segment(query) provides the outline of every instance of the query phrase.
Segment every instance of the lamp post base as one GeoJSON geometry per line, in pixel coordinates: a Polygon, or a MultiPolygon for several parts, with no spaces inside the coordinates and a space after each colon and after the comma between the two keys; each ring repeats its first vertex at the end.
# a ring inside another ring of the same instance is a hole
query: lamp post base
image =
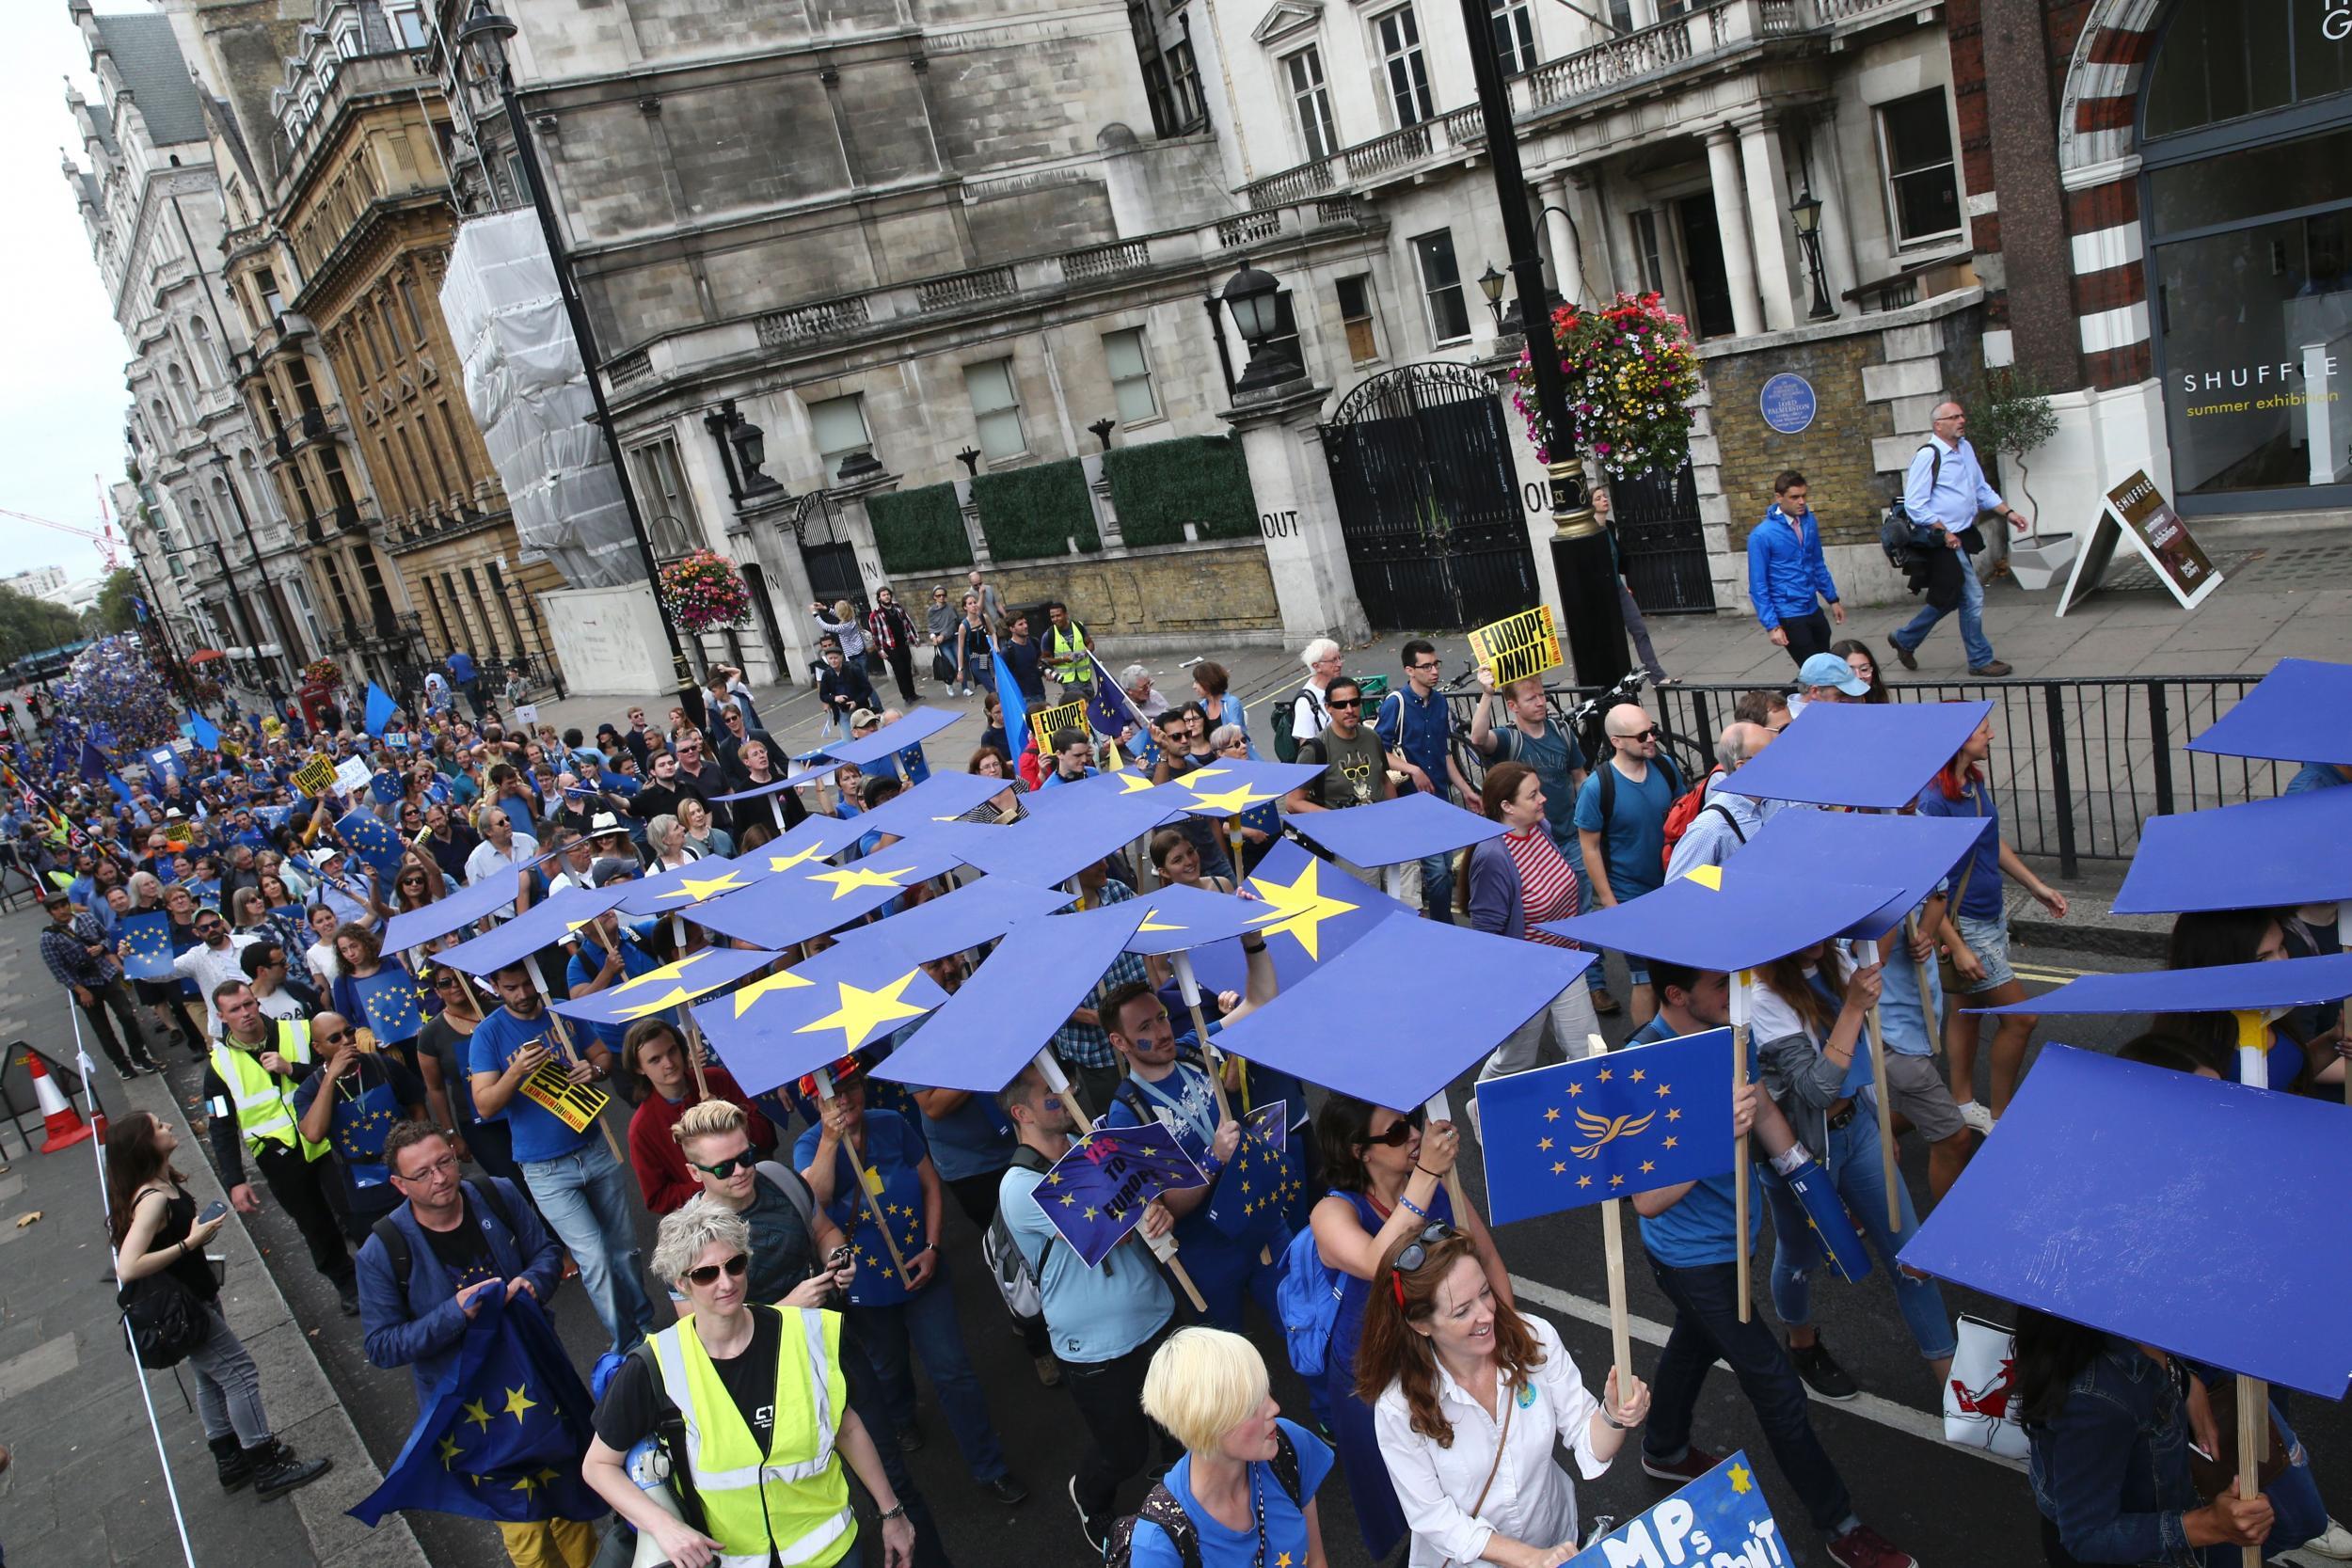
{"type": "Polygon", "coordinates": [[[1618,576],[1608,532],[1591,507],[1581,459],[1573,456],[1549,467],[1555,531],[1551,546],[1561,600],[1563,649],[1579,686],[1602,689],[1621,679],[1630,669],[1617,593],[1618,576]]]}

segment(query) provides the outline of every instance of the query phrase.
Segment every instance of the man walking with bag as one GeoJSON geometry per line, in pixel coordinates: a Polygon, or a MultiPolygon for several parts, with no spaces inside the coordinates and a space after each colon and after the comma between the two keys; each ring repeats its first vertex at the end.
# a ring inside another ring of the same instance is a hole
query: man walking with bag
{"type": "Polygon", "coordinates": [[[2010,675],[2012,667],[1997,658],[1982,626],[1983,586],[1965,558],[1985,547],[1976,521],[1984,511],[2000,514],[2020,535],[2028,531],[2028,520],[2006,504],[1986,480],[1974,447],[1964,438],[1966,417],[1961,403],[1949,401],[1937,404],[1931,417],[1932,436],[1915,454],[1906,477],[1901,504],[1920,536],[1940,535],[1924,548],[1940,547],[1948,553],[1936,561],[1931,573],[1926,603],[1912,621],[1890,635],[1889,642],[1905,670],[1917,671],[1916,650],[1943,617],[1957,607],[1969,674],[1991,678],[2010,675]]]}

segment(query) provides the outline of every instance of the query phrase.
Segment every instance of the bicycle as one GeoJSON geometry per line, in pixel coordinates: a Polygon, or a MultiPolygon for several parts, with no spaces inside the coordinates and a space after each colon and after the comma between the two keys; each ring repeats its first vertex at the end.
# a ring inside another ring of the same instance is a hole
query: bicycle
{"type": "MultiPolygon", "coordinates": [[[[1577,741],[1587,769],[1613,752],[1604,731],[1605,714],[1613,706],[1639,701],[1646,677],[1638,668],[1607,689],[1573,702],[1578,688],[1546,688],[1547,707],[1553,721],[1577,741]]],[[[1669,756],[1690,788],[1705,779],[1712,763],[1712,747],[1661,726],[1656,736],[1661,753],[1669,756]]],[[[1486,760],[1470,742],[1470,723],[1457,717],[1450,726],[1449,744],[1458,768],[1473,785],[1483,780],[1486,760]]],[[[1474,683],[1478,668],[1472,663],[1440,688],[1449,692],[1461,691],[1474,683]]]]}

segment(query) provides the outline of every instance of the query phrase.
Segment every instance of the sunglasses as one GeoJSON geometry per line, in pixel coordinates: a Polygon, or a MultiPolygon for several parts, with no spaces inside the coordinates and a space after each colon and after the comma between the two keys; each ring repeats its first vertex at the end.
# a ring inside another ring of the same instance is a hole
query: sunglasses
{"type": "Polygon", "coordinates": [[[720,1264],[700,1266],[687,1270],[684,1276],[691,1284],[707,1288],[715,1283],[723,1271],[730,1278],[741,1278],[748,1268],[748,1254],[738,1252],[720,1264]]]}
{"type": "Polygon", "coordinates": [[[721,1180],[729,1180],[739,1171],[753,1168],[756,1163],[755,1156],[748,1153],[723,1160],[713,1164],[704,1164],[689,1162],[694,1168],[721,1180]]]}
{"type": "Polygon", "coordinates": [[[1417,1107],[1405,1117],[1393,1122],[1380,1133],[1368,1135],[1359,1147],[1375,1147],[1405,1148],[1414,1133],[1422,1130],[1425,1122],[1426,1109],[1417,1107]]]}
{"type": "Polygon", "coordinates": [[[1638,741],[1645,741],[1654,738],[1658,733],[1655,725],[1639,731],[1615,736],[1615,738],[1638,741]]]}
{"type": "Polygon", "coordinates": [[[1335,699],[1327,699],[1325,705],[1327,709],[1359,709],[1362,705],[1360,698],[1344,700],[1335,699]]]}
{"type": "Polygon", "coordinates": [[[352,1037],[353,1031],[346,1028],[331,1032],[326,1031],[318,1031],[315,1037],[323,1043],[330,1043],[340,1040],[352,1037]]]}
{"type": "Polygon", "coordinates": [[[1460,1234],[1445,1222],[1432,1222],[1423,1227],[1416,1239],[1399,1250],[1390,1280],[1392,1293],[1399,1307],[1405,1307],[1402,1276],[1416,1272],[1426,1263],[1435,1245],[1460,1234]]]}

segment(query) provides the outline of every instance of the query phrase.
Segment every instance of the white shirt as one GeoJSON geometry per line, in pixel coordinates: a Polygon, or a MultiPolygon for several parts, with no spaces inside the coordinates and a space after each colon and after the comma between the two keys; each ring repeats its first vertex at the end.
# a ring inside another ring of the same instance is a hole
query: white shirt
{"type": "MultiPolygon", "coordinates": [[[[489,876],[506,872],[538,856],[537,841],[528,834],[517,832],[511,836],[509,850],[502,854],[486,837],[469,852],[465,865],[466,879],[469,885],[480,882],[489,876]]],[[[513,918],[516,911],[512,903],[493,911],[494,918],[501,920],[513,918]]]]}
{"type": "Polygon", "coordinates": [[[1311,679],[1302,689],[1293,694],[1292,734],[1295,740],[1301,743],[1321,735],[1328,726],[1327,713],[1323,702],[1327,686],[1311,679]]]}
{"type": "Polygon", "coordinates": [[[253,936],[231,934],[225,947],[216,950],[200,943],[175,958],[173,967],[178,974],[197,983],[207,1012],[208,1029],[216,1034],[221,1024],[212,995],[216,987],[230,980],[246,982],[240,957],[242,950],[259,940],[253,936]]]}
{"type": "Polygon", "coordinates": [[[281,987],[265,995],[256,991],[257,1002],[265,1016],[274,1020],[298,1020],[307,1016],[300,1001],[281,987]]]}
{"type": "Polygon", "coordinates": [[[335,979],[340,977],[342,971],[340,959],[329,941],[321,941],[310,945],[305,953],[307,963],[323,995],[330,990],[335,979]]]}
{"type": "MultiPolygon", "coordinates": [[[[1375,1433],[1411,1537],[1408,1568],[1475,1563],[1495,1533],[1543,1549],[1578,1541],[1578,1518],[1572,1483],[1553,1456],[1555,1443],[1566,1442],[1584,1479],[1597,1479],[1610,1465],[1591,1449],[1590,1425],[1599,1402],[1587,1389],[1553,1326],[1539,1317],[1523,1318],[1543,1356],[1510,1417],[1509,1441],[1498,1465],[1495,1461],[1502,1423],[1488,1415],[1439,1365],[1437,1371],[1438,1406],[1453,1427],[1453,1445],[1444,1449],[1412,1430],[1409,1407],[1399,1385],[1391,1385],[1375,1403],[1375,1433]],[[1468,1512],[1492,1468],[1494,1477],[1475,1517],[1468,1512]]],[[[1508,1397],[1498,1373],[1498,1401],[1508,1397]]]]}

